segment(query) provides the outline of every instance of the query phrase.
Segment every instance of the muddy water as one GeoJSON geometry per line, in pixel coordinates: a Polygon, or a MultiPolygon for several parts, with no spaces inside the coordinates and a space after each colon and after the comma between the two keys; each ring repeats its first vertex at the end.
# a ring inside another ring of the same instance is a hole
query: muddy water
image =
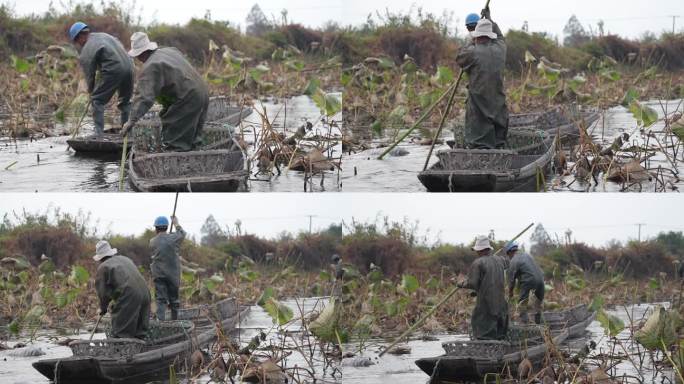
{"type": "MultiPolygon", "coordinates": [[[[41,359],[67,357],[72,355],[70,348],[56,345],[55,341],[60,337],[64,337],[63,332],[59,334],[53,331],[41,331],[33,343],[23,340],[23,342],[32,346],[41,348],[46,355],[35,357],[9,357],[9,351],[0,351],[0,383],[7,384],[49,383],[50,382],[31,366],[32,363],[41,359]]],[[[260,306],[252,306],[247,316],[241,320],[240,327],[230,336],[235,340],[240,341],[244,347],[256,334],[262,331],[266,333],[266,339],[261,346],[272,345],[279,346],[283,345],[283,337],[274,326],[270,316],[260,306]]],[[[331,367],[324,369],[322,356],[317,346],[313,346],[314,351],[313,358],[309,359],[310,355],[306,358],[295,350],[282,364],[283,368],[306,367],[316,373],[317,382],[332,383],[341,382],[341,375],[339,371],[333,374],[331,367]],[[314,362],[312,368],[307,360],[314,362]]],[[[327,302],[327,298],[305,298],[307,299],[285,300],[280,302],[293,310],[296,318],[300,317],[300,313],[306,315],[314,311],[320,311],[327,302]]],[[[284,329],[291,335],[285,338],[285,346],[293,346],[293,338],[299,346],[308,344],[309,340],[301,335],[301,322],[295,320],[284,329]]],[[[68,336],[72,338],[85,339],[91,337],[88,332],[68,336]]],[[[210,377],[201,377],[198,383],[206,383],[210,382],[210,377]]],[[[95,339],[106,337],[104,333],[94,335],[95,339]]],[[[13,341],[6,344],[13,346],[17,341],[13,341]]]]}
{"type": "MultiPolygon", "coordinates": [[[[0,138],[0,192],[33,192],[82,191],[97,192],[118,190],[120,156],[95,157],[78,155],[71,150],[67,151],[67,136],[58,136],[43,139],[10,141],[6,138],[0,138]]],[[[313,129],[307,133],[307,138],[317,134],[327,136],[330,132],[333,136],[341,137],[339,128],[327,126],[320,122],[320,111],[308,96],[300,96],[289,99],[286,103],[269,100],[255,104],[255,109],[266,110],[269,120],[278,132],[284,132],[289,136],[308,120],[313,124],[313,129]],[[284,129],[284,123],[288,128],[284,129]]],[[[278,192],[303,191],[304,181],[303,173],[290,171],[279,176],[269,177],[260,174],[251,178],[248,190],[260,192],[278,192]]],[[[255,131],[259,132],[261,128],[261,118],[254,113],[247,118],[242,127],[248,143],[253,144],[255,131]]],[[[336,190],[336,180],[331,172],[324,180],[323,188],[319,185],[321,177],[317,177],[313,190],[336,190]]],[[[81,130],[84,135],[93,134],[92,124],[86,120],[81,130]]],[[[329,150],[333,157],[340,157],[341,143],[329,150]]],[[[331,120],[341,121],[341,115],[336,115],[331,120]]],[[[62,132],[65,127],[57,127],[62,132]]],[[[126,183],[126,190],[130,189],[126,183]]]]}
{"type": "MultiPolygon", "coordinates": [[[[347,192],[421,192],[426,191],[416,176],[423,168],[430,147],[407,142],[397,147],[407,155],[399,156],[388,156],[383,160],[376,159],[385,149],[372,149],[357,153],[343,159],[343,171],[342,175],[343,190],[347,192]]],[[[645,141],[640,137],[636,121],[624,107],[615,107],[605,112],[604,117],[588,130],[598,142],[612,143],[615,138],[623,133],[629,133],[635,143],[640,144],[645,141]]],[[[575,178],[571,177],[548,177],[547,190],[557,192],[582,191],[605,192],[618,191],[622,188],[617,184],[600,180],[598,185],[576,182],[567,187],[575,178]]],[[[658,154],[649,161],[648,168],[657,170],[658,166],[673,168],[664,156],[658,154]]],[[[662,102],[662,104],[669,115],[678,109],[680,113],[684,110],[681,101],[662,102]]],[[[647,104],[656,110],[662,118],[665,114],[660,102],[651,102],[647,104]]],[[[654,182],[646,182],[641,185],[643,191],[653,191],[655,186],[654,182]]],[[[661,131],[665,123],[660,122],[649,129],[653,131],[661,131]]],[[[681,159],[680,149],[678,168],[680,172],[684,172],[684,163],[681,159]]],[[[444,140],[453,138],[453,132],[444,132],[444,140]]],[[[435,152],[442,149],[448,149],[448,145],[435,146],[435,152]]],[[[675,184],[680,188],[684,186],[684,180],[675,184]]],[[[437,161],[434,153],[429,165],[437,161]]],[[[639,191],[639,187],[632,187],[630,191],[639,191]]],[[[650,145],[656,145],[652,139],[650,145]]]]}
{"type": "MultiPolygon", "coordinates": [[[[343,375],[345,383],[357,384],[379,384],[383,383],[404,384],[424,383],[430,378],[413,363],[416,359],[440,355],[445,353],[440,344],[445,341],[468,340],[468,335],[449,334],[435,335],[440,341],[433,341],[411,340],[408,345],[411,349],[411,353],[399,356],[385,355],[381,358],[377,357],[383,341],[379,340],[372,340],[368,342],[371,346],[360,356],[369,357],[374,364],[367,367],[351,367],[343,363],[343,375]]],[[[615,376],[627,375],[641,378],[641,382],[660,382],[663,376],[673,380],[672,372],[668,371],[660,375],[653,369],[653,362],[645,360],[640,372],[629,361],[624,361],[617,365],[611,374],[615,376]]],[[[587,329],[586,336],[561,347],[562,350],[576,351],[592,339],[598,344],[592,355],[612,352],[602,326],[595,320],[587,329]]],[[[647,311],[654,307],[650,304],[639,305],[615,308],[606,312],[620,317],[626,324],[630,324],[630,317],[637,322],[645,318],[647,311]]],[[[630,354],[638,352],[638,345],[630,339],[630,330],[626,329],[618,335],[630,354]]],[[[353,344],[347,344],[345,350],[356,350],[358,346],[353,344]]],[[[615,351],[622,352],[621,348],[617,347],[615,351]]]]}

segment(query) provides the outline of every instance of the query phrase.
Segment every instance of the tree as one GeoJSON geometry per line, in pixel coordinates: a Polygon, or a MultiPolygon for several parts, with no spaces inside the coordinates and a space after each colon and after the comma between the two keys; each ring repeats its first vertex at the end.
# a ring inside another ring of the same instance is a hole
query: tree
{"type": "Polygon", "coordinates": [[[201,228],[201,239],[200,241],[201,245],[208,246],[212,247],[217,245],[228,240],[228,236],[226,234],[212,215],[209,215],[201,228]]]}
{"type": "Polygon", "coordinates": [[[574,14],[570,18],[563,31],[565,35],[564,42],[564,46],[577,47],[589,41],[590,38],[585,29],[574,14]]]}
{"type": "Polygon", "coordinates": [[[251,9],[247,16],[246,20],[247,24],[246,29],[246,34],[251,35],[258,36],[262,36],[267,32],[272,29],[272,27],[268,20],[266,16],[261,9],[257,3],[251,9]]]}
{"type": "Polygon", "coordinates": [[[530,252],[532,255],[539,256],[544,254],[553,246],[553,242],[550,236],[541,223],[535,227],[535,228],[530,238],[531,245],[530,252]]]}
{"type": "Polygon", "coordinates": [[[677,232],[671,231],[667,232],[660,232],[656,238],[656,242],[662,244],[667,250],[671,255],[677,256],[681,256],[684,252],[684,234],[680,231],[677,232]]]}

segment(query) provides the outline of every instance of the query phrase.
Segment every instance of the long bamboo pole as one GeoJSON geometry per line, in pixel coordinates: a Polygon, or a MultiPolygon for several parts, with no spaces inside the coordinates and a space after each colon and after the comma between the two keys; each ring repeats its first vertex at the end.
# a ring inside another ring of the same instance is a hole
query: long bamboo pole
{"type": "Polygon", "coordinates": [[[437,106],[454,88],[455,84],[453,84],[446,90],[439,97],[420,117],[398,140],[384,151],[377,159],[381,160],[392,150],[400,143],[425,120],[431,115],[433,111],[437,106]]]}
{"type": "Polygon", "coordinates": [[[121,193],[124,189],[124,183],[125,165],[128,143],[128,135],[124,135],[123,141],[123,145],[121,161],[120,167],[119,182],[119,190],[121,193]]]}
{"type": "Polygon", "coordinates": [[[176,192],[174,205],[173,212],[171,218],[172,218],[170,226],[169,233],[172,233],[173,231],[173,218],[175,217],[177,205],[178,200],[179,192],[176,192]]]}
{"type": "MultiPolygon", "coordinates": [[[[397,344],[418,327],[422,325],[432,314],[458,291],[461,287],[456,286],[438,303],[433,307],[420,319],[412,326],[404,332],[398,337],[385,349],[378,356],[381,357],[388,351],[397,344]]],[[[520,237],[532,227],[535,223],[532,223],[528,226],[512,239],[508,242],[512,242],[516,240],[520,237]]],[[[497,255],[502,249],[501,247],[494,255],[497,255]]]]}
{"type": "Polygon", "coordinates": [[[453,105],[454,99],[456,94],[464,72],[461,70],[458,77],[455,87],[454,87],[447,103],[447,107],[441,119],[438,129],[433,138],[431,146],[427,157],[424,165],[423,172],[427,169],[428,165],[438,138],[440,137],[443,127],[453,105]]]}

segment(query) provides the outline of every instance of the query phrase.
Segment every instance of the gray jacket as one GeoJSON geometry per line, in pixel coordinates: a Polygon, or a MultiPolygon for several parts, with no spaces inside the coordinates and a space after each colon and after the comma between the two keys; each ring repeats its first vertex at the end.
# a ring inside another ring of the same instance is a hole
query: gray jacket
{"type": "Polygon", "coordinates": [[[160,233],[150,240],[150,245],[153,249],[151,268],[153,278],[165,278],[170,280],[178,286],[180,285],[181,264],[180,261],[180,246],[183,240],[186,236],[186,232],[179,226],[177,226],[177,232],[173,233],[160,233]]]}
{"type": "Polygon", "coordinates": [[[134,67],[133,62],[118,39],[106,33],[90,33],[87,41],[80,52],[79,59],[80,64],[84,72],[89,93],[92,93],[95,88],[96,74],[99,70],[103,78],[112,75],[119,78],[124,74],[129,74],[133,73],[134,67]]]}
{"type": "Polygon", "coordinates": [[[178,49],[170,47],[156,49],[144,64],[137,80],[137,84],[133,102],[131,121],[138,122],[153,105],[156,100],[167,110],[172,104],[185,105],[203,96],[208,95],[208,88],[201,76],[185,58],[178,49]]]}
{"type": "Polygon", "coordinates": [[[543,284],[544,278],[543,272],[534,260],[529,254],[522,252],[516,252],[510,263],[507,273],[509,281],[509,289],[512,290],[515,286],[516,280],[520,281],[520,285],[532,288],[536,288],[539,284],[543,284]]]}

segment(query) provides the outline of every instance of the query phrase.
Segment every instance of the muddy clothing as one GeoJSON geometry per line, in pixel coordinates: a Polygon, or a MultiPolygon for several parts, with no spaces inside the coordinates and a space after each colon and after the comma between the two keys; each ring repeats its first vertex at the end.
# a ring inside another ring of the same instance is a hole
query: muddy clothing
{"type": "Polygon", "coordinates": [[[132,108],[131,121],[136,124],[153,105],[156,100],[164,107],[160,114],[162,125],[161,139],[164,150],[171,151],[188,151],[193,150],[197,142],[206,118],[209,103],[208,88],[200,75],[176,48],[168,47],[155,50],[144,64],[140,73],[132,108]]]}
{"type": "Polygon", "coordinates": [[[472,334],[474,339],[501,340],[505,338],[508,330],[508,305],[505,298],[504,260],[499,256],[480,256],[474,261],[470,269],[467,282],[465,287],[477,291],[477,301],[471,319],[472,334]]]}
{"type": "Polygon", "coordinates": [[[150,240],[150,245],[153,249],[151,271],[155,286],[155,300],[157,304],[157,318],[160,320],[165,320],[165,313],[167,305],[170,306],[172,319],[177,319],[177,314],[180,307],[179,293],[181,269],[180,256],[180,246],[187,233],[178,225],[176,233],[160,233],[150,240]]]}
{"type": "Polygon", "coordinates": [[[459,51],[456,60],[468,76],[469,81],[464,138],[466,147],[474,149],[486,149],[503,148],[506,143],[509,118],[504,87],[504,73],[507,47],[502,34],[497,24],[493,22],[493,30],[497,35],[497,39],[481,44],[468,44],[459,51]]]}
{"type": "Polygon", "coordinates": [[[528,321],[529,298],[530,292],[534,292],[536,298],[534,308],[535,316],[535,320],[538,324],[541,314],[545,291],[543,272],[530,255],[523,252],[516,252],[510,263],[507,273],[509,281],[509,292],[512,293],[517,280],[520,288],[519,307],[521,321],[526,322],[528,321]]]}
{"type": "Polygon", "coordinates": [[[126,256],[116,255],[106,259],[97,268],[95,286],[100,303],[101,313],[106,312],[110,301],[114,302],[111,310],[112,326],[111,338],[144,338],[149,323],[150,303],[150,292],[143,277],[133,262],[126,256]]]}
{"type": "Polygon", "coordinates": [[[79,61],[85,75],[88,91],[91,96],[95,130],[98,135],[104,133],[104,112],[106,104],[110,101],[116,91],[118,94],[118,108],[121,113],[121,126],[128,121],[131,105],[131,100],[133,92],[134,72],[134,65],[123,46],[115,37],[105,33],[90,33],[87,41],[80,52],[79,61]]]}

